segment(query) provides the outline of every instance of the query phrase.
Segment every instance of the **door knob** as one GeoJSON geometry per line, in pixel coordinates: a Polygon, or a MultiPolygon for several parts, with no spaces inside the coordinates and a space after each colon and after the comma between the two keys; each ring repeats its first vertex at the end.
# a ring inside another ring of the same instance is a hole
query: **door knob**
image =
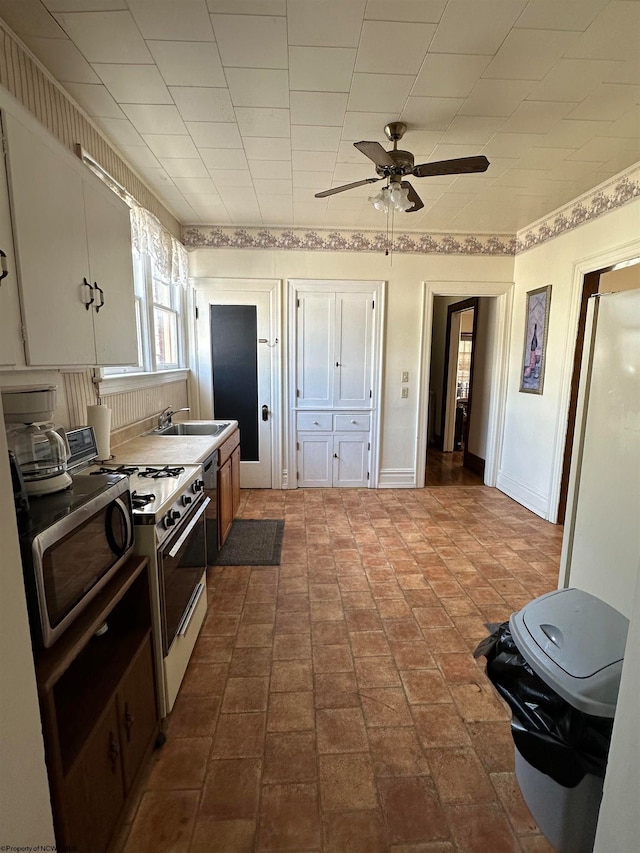
{"type": "Polygon", "coordinates": [[[268,407],[265,403],[263,406],[262,404],[262,420],[264,421],[268,421],[269,411],[268,407]]]}

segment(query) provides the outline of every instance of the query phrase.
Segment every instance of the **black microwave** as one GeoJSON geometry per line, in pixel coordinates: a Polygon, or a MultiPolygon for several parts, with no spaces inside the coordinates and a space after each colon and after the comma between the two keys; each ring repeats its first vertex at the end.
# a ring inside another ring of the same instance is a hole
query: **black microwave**
{"type": "Polygon", "coordinates": [[[31,499],[27,514],[18,518],[24,576],[33,642],[36,647],[50,647],[114,575],[133,552],[134,530],[129,480],[127,476],[109,474],[89,475],[74,475],[71,487],[60,492],[31,499]]]}

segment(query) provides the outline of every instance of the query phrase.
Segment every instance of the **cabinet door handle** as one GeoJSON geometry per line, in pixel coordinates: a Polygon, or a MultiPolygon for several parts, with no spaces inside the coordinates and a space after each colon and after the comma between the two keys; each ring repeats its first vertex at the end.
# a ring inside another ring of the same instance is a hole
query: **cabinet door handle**
{"type": "Polygon", "coordinates": [[[334,453],[333,456],[333,458],[337,459],[339,458],[337,454],[338,453],[334,453]]]}
{"type": "Polygon", "coordinates": [[[268,405],[264,404],[261,409],[262,413],[262,418],[263,422],[268,420],[269,412],[268,405]]]}
{"type": "Polygon", "coordinates": [[[95,300],[93,288],[91,284],[83,277],[83,286],[88,287],[90,292],[90,297],[89,301],[85,302],[85,307],[88,312],[90,306],[95,300]]]}
{"type": "Polygon", "coordinates": [[[109,758],[112,766],[112,770],[115,772],[116,768],[116,764],[120,753],[120,749],[118,744],[117,739],[113,732],[110,732],[109,741],[109,758]]]}
{"type": "Polygon", "coordinates": [[[96,282],[94,282],[94,287],[100,294],[100,302],[95,307],[96,313],[98,313],[100,309],[105,304],[104,295],[104,291],[98,286],[96,282]]]}
{"type": "Polygon", "coordinates": [[[1,271],[0,276],[0,281],[5,278],[8,274],[8,270],[7,266],[6,255],[4,251],[0,250],[0,267],[1,271]]]}
{"type": "Polygon", "coordinates": [[[335,366],[338,367],[340,366],[340,364],[337,360],[335,366]]]}
{"type": "Polygon", "coordinates": [[[131,713],[129,709],[128,703],[125,703],[124,720],[124,724],[126,732],[127,738],[127,742],[131,742],[131,731],[135,718],[131,713]]]}

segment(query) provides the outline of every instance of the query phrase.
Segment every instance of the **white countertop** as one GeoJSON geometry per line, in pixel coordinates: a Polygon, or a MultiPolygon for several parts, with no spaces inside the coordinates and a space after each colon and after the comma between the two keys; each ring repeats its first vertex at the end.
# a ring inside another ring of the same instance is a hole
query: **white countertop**
{"type": "Polygon", "coordinates": [[[139,436],[114,448],[114,459],[110,460],[110,464],[166,464],[173,465],[201,463],[231,435],[238,426],[238,421],[224,421],[230,425],[219,434],[214,436],[202,435],[186,435],[176,436],[147,434],[139,436]]]}

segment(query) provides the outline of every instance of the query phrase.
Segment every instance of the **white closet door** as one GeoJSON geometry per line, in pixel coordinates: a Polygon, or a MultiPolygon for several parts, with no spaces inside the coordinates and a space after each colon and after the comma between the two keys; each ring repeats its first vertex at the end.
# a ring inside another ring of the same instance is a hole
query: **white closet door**
{"type": "Polygon", "coordinates": [[[333,486],[351,488],[367,486],[368,474],[368,434],[354,433],[352,434],[335,434],[333,443],[334,453],[333,463],[334,463],[333,486]]]}
{"type": "Polygon", "coordinates": [[[336,375],[335,380],[334,407],[345,408],[366,407],[371,405],[371,369],[373,300],[371,293],[345,292],[336,294],[336,375]]]}
{"type": "Polygon", "coordinates": [[[335,363],[334,328],[335,298],[333,293],[299,293],[297,312],[297,377],[295,406],[312,408],[333,407],[335,363]]]}

